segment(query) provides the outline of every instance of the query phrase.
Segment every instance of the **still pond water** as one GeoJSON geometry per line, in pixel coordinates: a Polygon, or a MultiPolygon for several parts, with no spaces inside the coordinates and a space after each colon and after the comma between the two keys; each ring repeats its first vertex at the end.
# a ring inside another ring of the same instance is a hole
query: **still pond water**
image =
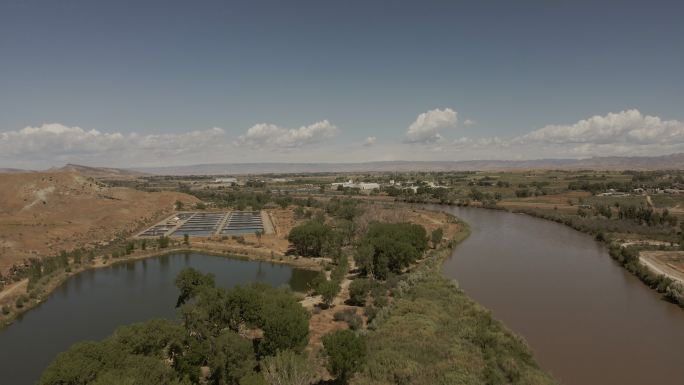
{"type": "Polygon", "coordinates": [[[458,246],[443,268],[444,275],[456,279],[469,296],[487,308],[508,327],[523,336],[532,348],[539,363],[564,385],[649,385],[684,385],[684,310],[662,300],[660,295],[650,289],[612,260],[606,248],[588,236],[563,225],[523,215],[483,209],[432,206],[458,216],[469,223],[472,229],[472,235],[458,246]]]}
{"type": "Polygon", "coordinates": [[[58,353],[67,350],[72,344],[84,340],[100,340],[110,335],[119,326],[155,318],[177,318],[175,306],[178,292],[174,285],[175,276],[185,267],[192,267],[204,273],[214,273],[217,285],[228,288],[235,285],[258,281],[268,283],[274,286],[288,285],[295,290],[303,290],[316,273],[312,271],[293,268],[285,265],[234,259],[192,253],[188,254],[175,254],[85,271],[71,278],[59,288],[40,306],[27,312],[22,319],[0,332],[0,385],[27,385],[35,383],[42,372],[58,353]]]}

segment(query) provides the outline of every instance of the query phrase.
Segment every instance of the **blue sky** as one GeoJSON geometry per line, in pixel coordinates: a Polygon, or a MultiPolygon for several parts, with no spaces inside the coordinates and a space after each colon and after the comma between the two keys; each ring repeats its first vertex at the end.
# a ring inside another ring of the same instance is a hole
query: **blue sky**
{"type": "Polygon", "coordinates": [[[0,167],[45,167],[70,162],[118,166],[155,165],[214,162],[415,160],[518,159],[612,155],[655,155],[684,150],[684,3],[676,1],[469,1],[244,1],[55,1],[5,0],[0,3],[0,167]]]}

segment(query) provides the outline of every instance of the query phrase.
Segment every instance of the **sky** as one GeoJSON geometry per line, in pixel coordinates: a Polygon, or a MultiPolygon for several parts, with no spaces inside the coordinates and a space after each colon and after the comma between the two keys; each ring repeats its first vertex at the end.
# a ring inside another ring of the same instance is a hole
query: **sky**
{"type": "Polygon", "coordinates": [[[361,162],[366,161],[573,158],[620,155],[662,155],[684,151],[684,7],[683,1],[338,1],[326,0],[304,1],[152,1],[0,0],[0,167],[44,168],[71,163],[113,167],[164,166],[204,163],[287,162],[361,162]]]}

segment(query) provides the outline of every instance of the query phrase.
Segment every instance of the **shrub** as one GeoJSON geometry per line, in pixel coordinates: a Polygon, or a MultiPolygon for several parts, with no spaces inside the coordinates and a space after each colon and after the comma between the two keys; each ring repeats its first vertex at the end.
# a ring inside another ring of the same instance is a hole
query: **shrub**
{"type": "Polygon", "coordinates": [[[329,307],[332,305],[335,298],[340,291],[341,290],[339,282],[330,280],[328,280],[320,283],[316,290],[317,294],[321,295],[325,304],[329,307]]]}
{"type": "Polygon", "coordinates": [[[366,316],[369,323],[373,321],[378,312],[378,310],[376,307],[372,306],[368,306],[364,308],[364,313],[366,316]]]}
{"type": "Polygon", "coordinates": [[[350,303],[357,306],[364,306],[366,303],[366,298],[371,289],[372,285],[372,280],[365,278],[359,278],[352,281],[349,288],[350,298],[350,303]]]}
{"type": "Polygon", "coordinates": [[[346,310],[339,311],[334,314],[333,319],[336,321],[343,321],[347,323],[352,330],[356,330],[360,329],[363,325],[363,321],[361,317],[357,314],[355,309],[344,309],[346,310]]]}
{"type": "Polygon", "coordinates": [[[323,337],[323,343],[325,351],[328,357],[328,361],[326,366],[330,373],[337,377],[341,382],[346,383],[353,374],[361,369],[365,361],[367,353],[366,341],[364,337],[358,335],[350,330],[340,330],[327,335],[323,337]]]}
{"type": "Polygon", "coordinates": [[[306,357],[295,353],[289,350],[285,350],[277,353],[275,356],[264,358],[260,364],[263,376],[269,384],[308,385],[314,381],[315,377],[315,369],[306,357]]]}
{"type": "Polygon", "coordinates": [[[15,300],[15,306],[18,310],[19,309],[23,308],[26,301],[27,300],[24,295],[22,295],[15,300]]]}

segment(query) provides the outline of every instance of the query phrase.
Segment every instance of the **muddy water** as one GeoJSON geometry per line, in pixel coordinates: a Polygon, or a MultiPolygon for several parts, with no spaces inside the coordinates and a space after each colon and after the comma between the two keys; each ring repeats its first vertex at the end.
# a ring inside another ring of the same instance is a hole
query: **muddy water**
{"type": "Polygon", "coordinates": [[[662,300],[660,296],[612,261],[606,248],[586,235],[559,224],[518,214],[472,208],[436,207],[460,217],[472,226],[472,235],[457,247],[451,258],[444,264],[443,271],[446,276],[456,279],[469,296],[492,311],[493,315],[527,340],[540,364],[564,385],[605,385],[684,384],[684,310],[662,300]]]}
{"type": "Polygon", "coordinates": [[[197,254],[176,254],[167,256],[132,262],[84,272],[70,279],[49,297],[41,306],[26,313],[22,319],[0,332],[0,385],[27,385],[35,383],[42,372],[58,353],[67,349],[74,343],[84,340],[100,340],[110,335],[119,326],[155,318],[175,318],[177,314],[175,308],[178,292],[173,283],[178,272],[186,267],[193,267],[205,273],[213,272],[217,285],[225,287],[257,281],[270,283],[275,286],[288,285],[296,290],[302,290],[315,275],[312,271],[297,269],[284,265],[240,260],[197,254]]]}

